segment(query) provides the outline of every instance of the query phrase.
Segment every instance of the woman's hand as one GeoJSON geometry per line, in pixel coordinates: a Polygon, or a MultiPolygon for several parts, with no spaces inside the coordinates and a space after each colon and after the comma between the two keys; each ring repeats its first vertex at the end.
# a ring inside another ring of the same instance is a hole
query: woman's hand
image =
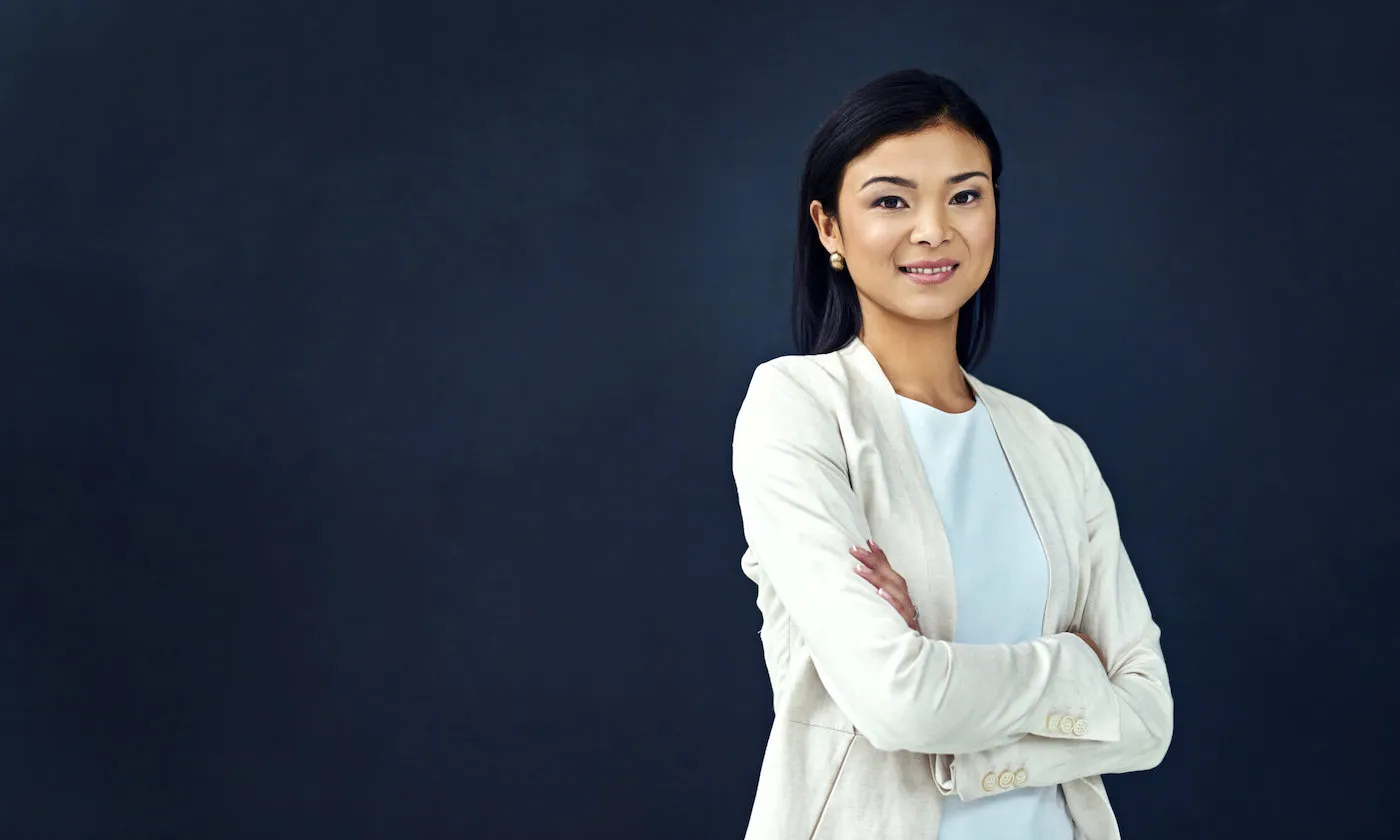
{"type": "Polygon", "coordinates": [[[877,593],[895,608],[911,629],[919,632],[918,609],[911,601],[905,579],[894,571],[882,549],[872,541],[867,541],[868,549],[857,547],[850,548],[850,553],[860,562],[855,568],[856,573],[876,587],[877,593]]]}

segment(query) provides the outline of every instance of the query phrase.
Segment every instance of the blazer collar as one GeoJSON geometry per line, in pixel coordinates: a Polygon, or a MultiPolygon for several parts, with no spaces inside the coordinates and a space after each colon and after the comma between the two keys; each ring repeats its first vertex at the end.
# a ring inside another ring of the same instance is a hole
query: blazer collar
{"type": "MultiPolygon", "coordinates": [[[[883,394],[892,402],[897,395],[876,358],[859,337],[853,337],[847,345],[836,351],[837,355],[846,359],[874,393],[883,394]]],[[[977,379],[960,366],[960,370],[972,389],[974,396],[980,401],[986,401],[986,387],[977,379]]]]}

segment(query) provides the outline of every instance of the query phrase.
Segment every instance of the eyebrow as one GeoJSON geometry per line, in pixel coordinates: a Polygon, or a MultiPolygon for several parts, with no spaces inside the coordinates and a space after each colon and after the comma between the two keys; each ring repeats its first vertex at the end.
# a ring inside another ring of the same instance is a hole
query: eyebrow
{"type": "MultiPolygon", "coordinates": [[[[863,190],[874,183],[888,183],[910,189],[917,189],[917,183],[909,179],[898,176],[876,176],[867,180],[859,189],[863,190]]],[[[976,177],[981,177],[991,180],[986,173],[979,171],[969,171],[948,178],[946,184],[957,184],[976,177]]]]}

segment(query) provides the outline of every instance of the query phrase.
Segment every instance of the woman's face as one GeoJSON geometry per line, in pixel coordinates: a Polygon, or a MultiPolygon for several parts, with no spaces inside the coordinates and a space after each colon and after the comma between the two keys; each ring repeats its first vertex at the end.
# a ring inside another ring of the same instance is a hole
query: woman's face
{"type": "Polygon", "coordinates": [[[809,209],[827,250],[842,254],[859,296],[866,325],[884,315],[903,321],[928,322],[951,320],[984,282],[993,259],[996,212],[988,151],[978,139],[954,125],[937,125],[909,135],[888,137],[848,164],[838,198],[838,221],[828,216],[817,201],[809,209]]]}

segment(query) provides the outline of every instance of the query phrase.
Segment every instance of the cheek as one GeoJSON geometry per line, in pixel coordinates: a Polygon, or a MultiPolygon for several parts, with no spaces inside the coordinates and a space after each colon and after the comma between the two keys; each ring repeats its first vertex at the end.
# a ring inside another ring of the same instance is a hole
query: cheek
{"type": "Polygon", "coordinates": [[[996,220],[994,215],[990,215],[984,219],[979,219],[969,232],[969,244],[977,258],[990,261],[995,245],[995,228],[996,220]]]}
{"type": "Polygon", "coordinates": [[[907,235],[907,231],[901,229],[892,219],[882,220],[869,220],[858,231],[860,248],[866,258],[873,261],[888,261],[893,253],[907,235]]]}

